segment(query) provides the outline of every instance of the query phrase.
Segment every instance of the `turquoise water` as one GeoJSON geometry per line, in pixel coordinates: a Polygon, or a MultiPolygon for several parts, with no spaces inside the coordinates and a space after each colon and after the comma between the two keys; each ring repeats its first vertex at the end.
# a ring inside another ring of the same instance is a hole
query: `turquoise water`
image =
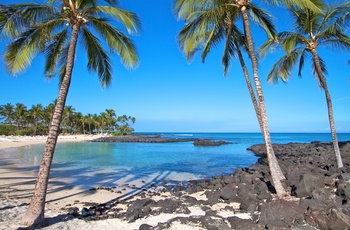
{"type": "MultiPolygon", "coordinates": [[[[131,176],[133,180],[145,178],[152,176],[157,178],[157,181],[182,181],[206,178],[221,174],[230,174],[238,167],[247,167],[255,163],[257,159],[252,153],[246,150],[251,145],[264,142],[260,133],[155,133],[167,138],[181,138],[185,137],[210,139],[216,141],[221,140],[232,142],[232,144],[212,147],[202,147],[194,146],[192,142],[168,143],[63,143],[57,144],[52,166],[51,177],[71,178],[73,183],[90,187],[97,184],[103,186],[112,186],[120,179],[131,176]]],[[[43,150],[43,145],[35,145],[1,151],[2,161],[12,161],[23,168],[34,170],[38,168],[43,150]]],[[[273,143],[282,143],[297,142],[308,143],[315,140],[325,142],[331,142],[331,134],[319,133],[315,134],[305,133],[298,134],[294,133],[273,133],[271,137],[273,143]]],[[[339,141],[350,140],[350,133],[345,134],[338,134],[339,141]]]]}

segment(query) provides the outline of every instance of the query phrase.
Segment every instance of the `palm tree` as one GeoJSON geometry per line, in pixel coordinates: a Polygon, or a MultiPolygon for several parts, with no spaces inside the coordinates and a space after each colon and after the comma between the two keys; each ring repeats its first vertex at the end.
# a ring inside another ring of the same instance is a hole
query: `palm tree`
{"type": "Polygon", "coordinates": [[[64,131],[68,133],[72,133],[72,123],[75,112],[75,108],[72,107],[74,106],[67,106],[64,108],[62,122],[64,131]]]}
{"type": "Polygon", "coordinates": [[[104,0],[109,4],[105,6],[97,6],[98,0],[50,0],[48,5],[30,3],[11,6],[19,12],[25,12],[26,17],[37,21],[29,27],[7,46],[5,52],[5,59],[8,71],[14,74],[18,74],[28,66],[36,54],[41,53],[46,54],[45,75],[52,78],[59,71],[60,79],[60,88],[43,155],[33,196],[28,209],[22,221],[23,225],[30,226],[43,222],[44,215],[45,200],[51,164],[59,133],[59,129],[71,80],[78,39],[80,38],[88,57],[87,67],[91,71],[97,71],[102,86],[106,87],[110,84],[112,76],[112,68],[109,56],[101,44],[100,38],[104,40],[111,51],[118,54],[126,67],[134,67],[139,61],[132,41],[113,25],[109,23],[110,19],[114,19],[123,24],[129,32],[137,32],[139,28],[139,21],[136,15],[116,7],[117,0],[104,0]]]}
{"type": "MultiPolygon", "coordinates": [[[[350,8],[350,2],[346,2],[337,6],[329,6],[324,8],[324,12],[320,13],[298,8],[292,5],[288,7],[293,17],[295,27],[293,32],[282,32],[278,34],[278,41],[283,48],[286,54],[274,64],[268,76],[268,80],[276,83],[280,77],[284,81],[288,81],[293,67],[298,63],[298,75],[301,77],[305,61],[309,54],[313,60],[311,62],[313,70],[313,74],[318,81],[319,86],[324,90],[326,99],[330,128],[332,135],[333,145],[338,167],[339,168],[343,167],[341,156],[337,139],[333,113],[331,97],[328,88],[325,76],[327,73],[325,62],[318,54],[317,49],[320,45],[327,45],[331,47],[350,50],[350,38],[344,32],[347,24],[343,22],[350,22],[349,14],[350,8]]],[[[270,47],[276,45],[275,40],[270,39],[258,50],[264,55],[270,47]]]]}
{"type": "Polygon", "coordinates": [[[131,127],[135,122],[136,121],[135,117],[134,117],[123,115],[124,116],[119,116],[116,121],[117,123],[117,135],[126,135],[133,134],[131,133],[135,130],[131,127]],[[131,125],[130,123],[131,121],[131,125]]]}
{"type": "Polygon", "coordinates": [[[56,101],[53,101],[55,102],[49,104],[44,110],[43,113],[43,117],[44,117],[43,119],[46,127],[49,128],[51,120],[52,116],[53,117],[56,101]]]}
{"type": "Polygon", "coordinates": [[[114,122],[115,123],[116,118],[115,120],[116,115],[115,110],[111,109],[106,109],[105,112],[107,116],[107,124],[109,135],[111,132],[111,126],[114,122]]]}
{"type": "Polygon", "coordinates": [[[92,122],[94,127],[94,129],[93,129],[96,134],[98,134],[100,126],[101,126],[100,116],[96,114],[93,114],[92,118],[92,122]]]}
{"type": "Polygon", "coordinates": [[[106,112],[101,112],[98,116],[99,126],[101,133],[102,136],[103,134],[103,132],[107,126],[108,116],[106,112]]]}
{"type": "MultiPolygon", "coordinates": [[[[265,13],[260,10],[251,3],[251,0],[177,0],[175,8],[179,18],[185,18],[186,22],[194,20],[198,17],[202,17],[201,13],[209,8],[218,8],[223,5],[226,6],[231,6],[233,9],[229,12],[235,12],[239,11],[243,21],[244,34],[249,57],[250,57],[253,73],[253,77],[258,100],[259,112],[256,113],[261,127],[265,143],[269,164],[271,176],[277,193],[279,197],[283,197],[287,195],[281,183],[281,180],[285,179],[273,151],[268,124],[263,94],[258,72],[258,67],[253,40],[250,28],[250,19],[255,20],[262,26],[271,25],[268,21],[261,21],[261,15],[265,13]]],[[[319,7],[323,4],[318,0],[306,0],[302,1],[296,0],[286,0],[282,1],[276,0],[266,0],[266,2],[277,5],[282,4],[286,2],[295,4],[303,8],[307,7],[315,11],[320,11],[319,7]]],[[[196,30],[196,32],[205,29],[205,27],[211,25],[209,21],[209,24],[203,25],[196,30]]],[[[194,46],[196,45],[196,41],[192,40],[189,45],[194,46]]],[[[216,17],[215,15],[211,14],[209,16],[209,20],[216,17]]],[[[269,32],[269,36],[272,36],[272,30],[264,29],[269,32]]],[[[239,17],[234,16],[234,19],[239,17]]],[[[252,96],[253,104],[254,100],[252,96]]]]}
{"type": "Polygon", "coordinates": [[[21,129],[22,126],[26,119],[26,115],[28,111],[27,112],[27,107],[22,103],[16,103],[16,107],[14,108],[14,112],[13,114],[15,122],[16,120],[17,130],[21,129]]]}
{"type": "Polygon", "coordinates": [[[4,117],[5,117],[6,123],[9,123],[7,124],[12,125],[12,119],[14,111],[14,106],[10,103],[8,103],[5,105],[0,106],[0,115],[4,117]]]}
{"type": "Polygon", "coordinates": [[[40,117],[42,117],[43,110],[43,106],[40,104],[36,104],[38,105],[33,105],[31,109],[30,108],[29,113],[33,121],[34,125],[34,133],[32,134],[36,135],[37,130],[40,117]]]}
{"type": "Polygon", "coordinates": [[[82,127],[81,126],[84,135],[86,134],[85,125],[88,119],[87,116],[83,116],[82,113],[79,112],[78,115],[79,113],[79,123],[80,123],[82,127]]]}
{"type": "Polygon", "coordinates": [[[93,120],[93,115],[89,113],[86,115],[89,129],[89,134],[91,134],[91,123],[93,122],[92,118],[93,120]]]}
{"type": "Polygon", "coordinates": [[[281,179],[285,179],[273,151],[268,125],[262,90],[258,74],[257,61],[255,54],[249,23],[248,11],[265,30],[271,38],[274,33],[274,28],[270,20],[268,14],[247,1],[240,1],[230,5],[230,1],[214,0],[208,0],[204,2],[199,0],[178,0],[175,7],[177,13],[180,18],[184,18],[188,24],[180,33],[180,45],[185,51],[187,57],[191,57],[198,47],[204,46],[204,50],[202,56],[203,60],[213,44],[214,46],[225,37],[226,41],[223,62],[225,69],[225,73],[230,60],[230,56],[238,54],[256,112],[265,141],[271,174],[276,191],[279,197],[284,197],[286,193],[281,183],[281,179]],[[240,51],[240,44],[246,45],[252,64],[254,80],[258,101],[253,91],[245,64],[240,51]],[[242,36],[234,24],[240,15],[243,17],[244,25],[244,36],[242,36]]]}

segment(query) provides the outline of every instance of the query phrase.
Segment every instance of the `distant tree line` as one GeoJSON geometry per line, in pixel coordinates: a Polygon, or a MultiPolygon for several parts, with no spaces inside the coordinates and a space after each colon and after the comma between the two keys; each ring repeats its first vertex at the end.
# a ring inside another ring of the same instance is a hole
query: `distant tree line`
{"type": "MultiPolygon", "coordinates": [[[[60,128],[60,134],[99,134],[126,135],[131,134],[135,130],[131,127],[135,122],[137,118],[126,115],[117,116],[114,109],[107,109],[99,114],[93,114],[89,113],[84,116],[81,112],[77,112],[73,106],[66,106],[64,109],[63,116],[60,128]]],[[[54,112],[55,102],[45,107],[40,104],[32,105],[32,107],[28,109],[23,103],[18,103],[14,105],[10,103],[4,105],[0,105],[0,135],[47,135],[49,130],[50,122],[54,112]]]]}

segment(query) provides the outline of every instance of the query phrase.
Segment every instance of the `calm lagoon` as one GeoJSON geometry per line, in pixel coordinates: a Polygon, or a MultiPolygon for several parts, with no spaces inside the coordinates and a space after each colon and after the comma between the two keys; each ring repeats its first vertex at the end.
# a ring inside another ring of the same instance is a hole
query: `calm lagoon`
{"type": "MultiPolygon", "coordinates": [[[[247,148],[254,144],[263,143],[263,139],[260,133],[154,133],[167,138],[176,138],[185,137],[209,139],[214,141],[223,140],[233,144],[211,147],[202,147],[194,146],[192,142],[166,143],[102,143],[96,142],[74,143],[58,143],[55,153],[50,177],[63,178],[69,178],[70,182],[80,187],[89,188],[96,186],[114,186],[119,183],[125,183],[146,178],[150,178],[157,182],[185,181],[190,180],[208,178],[216,175],[233,173],[236,168],[247,167],[255,163],[257,159],[247,148]]],[[[44,145],[32,145],[23,147],[8,149],[0,151],[0,155],[3,161],[14,163],[21,168],[32,170],[38,170],[44,145]]],[[[314,141],[330,142],[332,136],[328,133],[272,133],[272,143],[287,143],[292,142],[307,143],[314,141]]],[[[350,140],[350,133],[342,133],[338,135],[339,141],[350,140]]]]}

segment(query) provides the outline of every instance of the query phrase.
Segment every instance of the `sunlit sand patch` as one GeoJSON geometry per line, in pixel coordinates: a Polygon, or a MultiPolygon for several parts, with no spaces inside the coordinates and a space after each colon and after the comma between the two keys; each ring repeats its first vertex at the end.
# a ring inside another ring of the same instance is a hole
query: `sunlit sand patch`
{"type": "Polygon", "coordinates": [[[234,202],[228,204],[226,203],[218,203],[214,204],[211,208],[214,210],[218,210],[217,211],[224,209],[228,206],[231,208],[233,208],[235,210],[239,210],[240,208],[240,203],[234,202]]]}
{"type": "Polygon", "coordinates": [[[190,210],[191,214],[191,216],[203,216],[205,215],[205,211],[203,211],[203,209],[199,206],[191,206],[187,208],[190,210]]]}
{"type": "Polygon", "coordinates": [[[206,196],[203,191],[200,191],[200,192],[189,194],[187,195],[189,196],[197,199],[198,200],[206,200],[206,196]]]}
{"type": "Polygon", "coordinates": [[[171,225],[169,229],[170,230],[182,230],[186,229],[195,230],[201,230],[205,228],[200,227],[199,224],[197,225],[194,223],[183,224],[179,221],[174,221],[171,225]]]}

